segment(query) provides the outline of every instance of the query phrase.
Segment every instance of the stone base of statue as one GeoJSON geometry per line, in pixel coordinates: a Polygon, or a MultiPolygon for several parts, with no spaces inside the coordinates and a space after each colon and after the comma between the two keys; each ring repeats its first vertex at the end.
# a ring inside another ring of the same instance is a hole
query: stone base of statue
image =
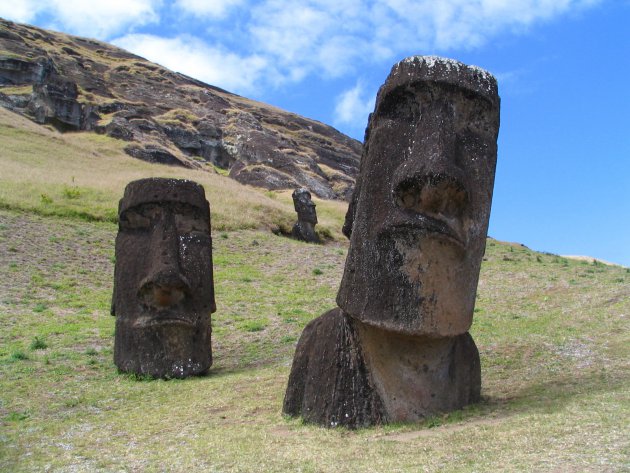
{"type": "Polygon", "coordinates": [[[358,322],[338,308],[326,313],[307,325],[298,343],[284,401],[283,413],[293,416],[302,416],[305,421],[329,427],[341,426],[356,428],[391,422],[406,422],[419,420],[435,414],[456,410],[479,400],[481,381],[479,354],[472,337],[467,333],[456,337],[434,338],[411,336],[386,331],[358,322]]]}
{"type": "Polygon", "coordinates": [[[320,241],[313,224],[309,222],[298,221],[293,226],[291,234],[293,238],[303,241],[311,243],[319,243],[320,241]]]}

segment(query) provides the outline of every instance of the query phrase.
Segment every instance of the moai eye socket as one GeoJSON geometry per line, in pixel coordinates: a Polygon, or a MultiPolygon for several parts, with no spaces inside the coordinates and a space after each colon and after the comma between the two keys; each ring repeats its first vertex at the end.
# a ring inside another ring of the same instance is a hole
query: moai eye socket
{"type": "Polygon", "coordinates": [[[201,213],[199,209],[193,206],[183,204],[179,204],[174,207],[175,222],[178,234],[183,237],[189,237],[197,239],[206,238],[209,236],[208,231],[209,225],[207,220],[201,213]]]}
{"type": "Polygon", "coordinates": [[[131,208],[125,211],[120,217],[120,226],[121,230],[136,230],[141,231],[150,229],[153,225],[154,221],[159,218],[162,213],[160,207],[154,204],[143,204],[131,208]]]}
{"type": "Polygon", "coordinates": [[[388,94],[377,110],[377,116],[386,119],[397,120],[404,119],[413,123],[419,119],[421,115],[421,102],[416,94],[408,90],[396,90],[388,94]]]}

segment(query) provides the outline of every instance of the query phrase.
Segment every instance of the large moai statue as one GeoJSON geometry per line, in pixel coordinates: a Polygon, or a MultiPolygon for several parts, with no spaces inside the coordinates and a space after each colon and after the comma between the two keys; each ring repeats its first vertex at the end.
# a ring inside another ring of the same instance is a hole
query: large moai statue
{"type": "Polygon", "coordinates": [[[297,239],[313,243],[320,242],[315,230],[315,226],[318,222],[316,212],[316,204],[312,202],[310,192],[304,188],[297,188],[292,194],[292,198],[294,203],[294,207],[298,217],[298,221],[294,225],[292,229],[292,236],[297,239]]]}
{"type": "Polygon", "coordinates": [[[148,178],[129,183],[119,204],[119,230],[116,240],[115,253],[116,257],[112,306],[112,315],[116,315],[114,361],[120,371],[155,377],[178,378],[205,373],[212,364],[210,314],[216,310],[213,281],[212,250],[210,231],[210,209],[202,186],[192,181],[160,178],[148,178]]]}
{"type": "Polygon", "coordinates": [[[496,162],[500,102],[495,78],[485,71],[450,59],[415,56],[397,63],[378,93],[375,109],[368,123],[359,175],[343,230],[351,241],[335,309],[308,323],[298,343],[283,406],[284,412],[321,425],[357,427],[396,421],[414,421],[433,414],[455,410],[479,400],[481,381],[478,349],[468,331],[471,325],[480,267],[485,248],[496,162]]]}

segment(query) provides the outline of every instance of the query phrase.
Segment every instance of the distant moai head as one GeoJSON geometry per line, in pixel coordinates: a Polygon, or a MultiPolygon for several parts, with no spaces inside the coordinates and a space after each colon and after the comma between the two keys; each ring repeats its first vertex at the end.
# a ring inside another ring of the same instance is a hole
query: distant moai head
{"type": "Polygon", "coordinates": [[[299,221],[310,223],[314,225],[318,223],[316,212],[316,204],[312,202],[310,193],[307,189],[299,188],[292,193],[295,211],[297,212],[299,221]]]}
{"type": "Polygon", "coordinates": [[[115,363],[121,371],[157,377],[184,377],[205,372],[212,363],[210,314],[216,310],[213,282],[212,251],[210,231],[210,209],[202,187],[193,181],[161,178],[151,178],[129,182],[119,205],[119,230],[116,240],[116,256],[114,290],[112,313],[117,316],[115,335],[115,363]]]}
{"type": "Polygon", "coordinates": [[[487,233],[496,163],[500,102],[495,78],[483,70],[449,59],[415,56],[397,63],[378,93],[375,109],[369,120],[357,183],[344,230],[350,237],[350,247],[337,302],[345,312],[367,324],[410,335],[453,336],[466,332],[471,324],[479,272],[487,233]]]}

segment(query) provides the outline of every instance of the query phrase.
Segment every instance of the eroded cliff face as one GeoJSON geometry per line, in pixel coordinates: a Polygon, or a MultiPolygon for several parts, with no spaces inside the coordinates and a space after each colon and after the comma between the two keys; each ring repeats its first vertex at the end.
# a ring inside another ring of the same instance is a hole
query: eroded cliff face
{"type": "Polygon", "coordinates": [[[318,197],[330,199],[350,199],[361,155],[361,143],[324,124],[228,92],[166,69],[128,52],[102,42],[48,31],[0,19],[0,105],[27,116],[39,123],[54,125],[58,130],[96,132],[129,142],[126,150],[131,156],[152,162],[189,167],[226,170],[232,178],[243,183],[271,189],[307,188],[318,197]]]}

